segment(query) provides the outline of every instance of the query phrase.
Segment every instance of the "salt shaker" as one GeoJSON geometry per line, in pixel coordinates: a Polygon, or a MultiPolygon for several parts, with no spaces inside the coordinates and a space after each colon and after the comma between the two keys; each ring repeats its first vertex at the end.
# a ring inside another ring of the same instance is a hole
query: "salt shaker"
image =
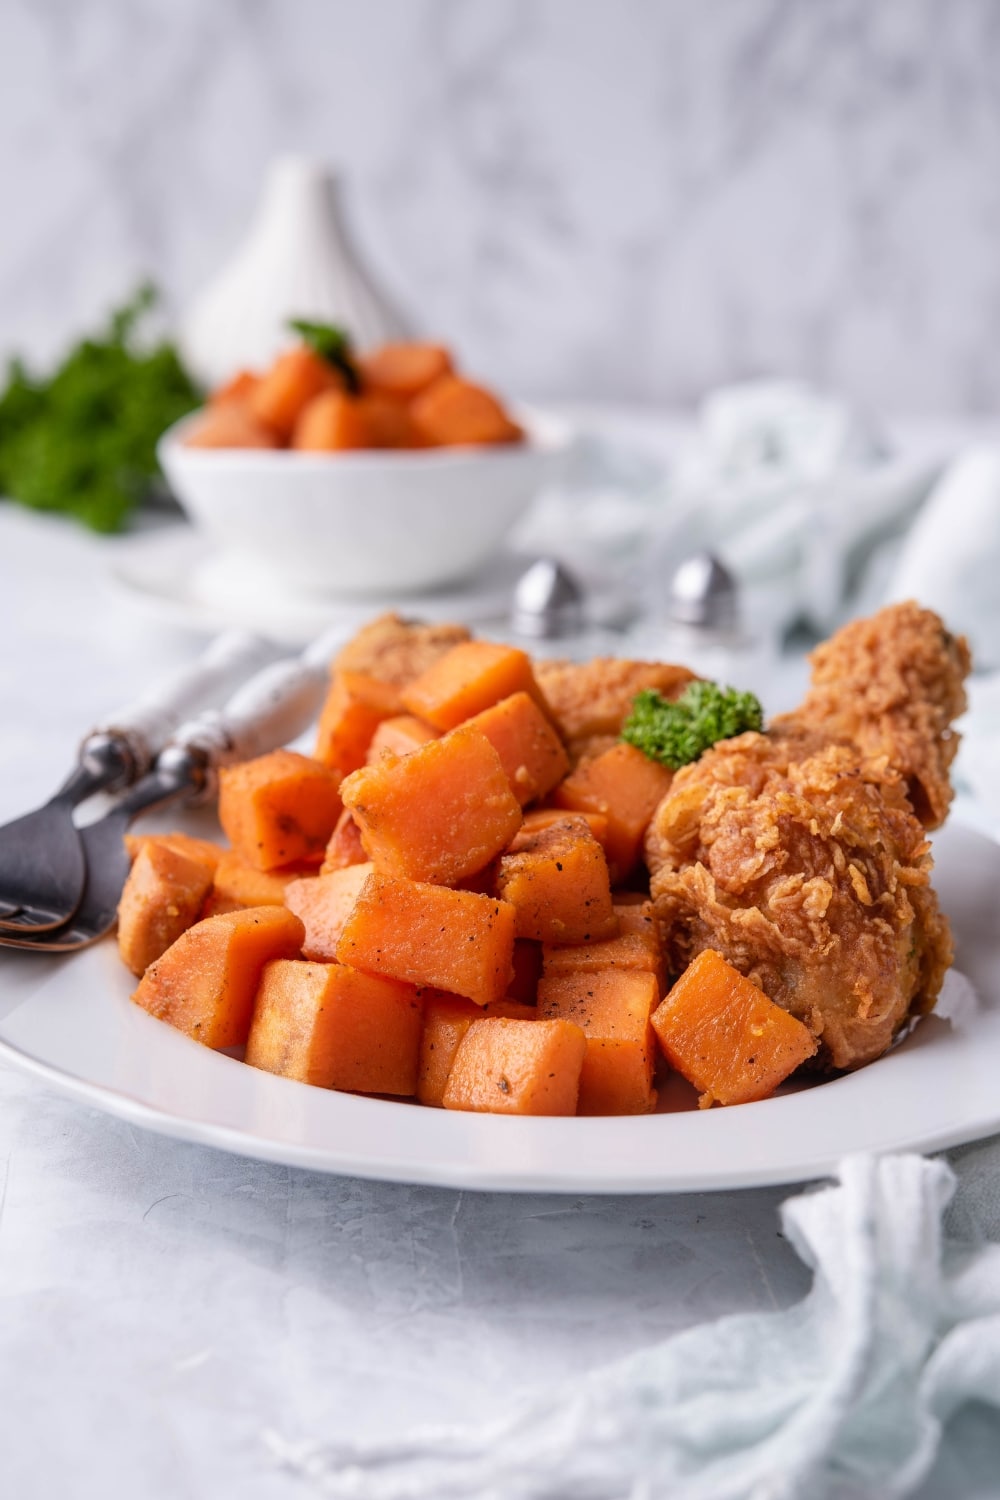
{"type": "Polygon", "coordinates": [[[743,626],[739,580],[716,554],[701,550],[684,559],[670,577],[661,617],[651,622],[643,634],[642,647],[660,657],[666,657],[690,668],[697,675],[737,687],[753,687],[754,661],[753,641],[743,626]]]}
{"type": "Polygon", "coordinates": [[[535,561],[520,578],[514,590],[511,624],[515,633],[535,639],[549,639],[577,634],[584,627],[583,591],[571,573],[553,557],[542,557],[535,561]]]}

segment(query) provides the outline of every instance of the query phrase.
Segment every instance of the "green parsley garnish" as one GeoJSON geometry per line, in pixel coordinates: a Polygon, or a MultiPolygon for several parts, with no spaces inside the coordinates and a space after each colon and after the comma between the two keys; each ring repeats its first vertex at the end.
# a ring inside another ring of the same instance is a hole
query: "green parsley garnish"
{"type": "Polygon", "coordinates": [[[752,694],[706,681],[696,681],[689,684],[676,701],[667,700],[656,690],[644,690],[636,696],[629,716],[622,727],[621,738],[651,758],[675,770],[695,761],[713,744],[751,730],[760,731],[764,725],[760,701],[752,694]]]}
{"type": "Polygon", "coordinates": [[[361,387],[360,375],[355,362],[351,338],[346,331],[336,326],[303,319],[290,319],[289,324],[316,353],[334,367],[343,377],[346,390],[353,395],[359,394],[361,387]]]}
{"type": "Polygon", "coordinates": [[[34,378],[20,361],[10,363],[6,386],[0,393],[0,492],[32,508],[68,513],[99,532],[118,531],[158,474],[155,448],[162,431],[199,404],[200,395],[171,344],[140,345],[136,328],[156,299],[154,288],[144,285],[128,304],[113,314],[104,336],[80,341],[50,378],[34,378]]]}

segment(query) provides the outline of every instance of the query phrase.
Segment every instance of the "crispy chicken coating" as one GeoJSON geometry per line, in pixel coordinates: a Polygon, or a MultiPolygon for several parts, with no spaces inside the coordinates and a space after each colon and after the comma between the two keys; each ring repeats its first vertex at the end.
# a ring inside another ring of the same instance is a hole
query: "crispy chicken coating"
{"type": "Polygon", "coordinates": [[[654,818],[647,845],[657,919],[666,940],[671,969],[680,973],[703,948],[714,948],[774,1000],[805,1023],[821,1043],[821,1062],[836,1068],[854,1068],[880,1055],[909,1016],[931,1009],[952,956],[950,933],[930,884],[931,859],[923,827],[910,808],[902,779],[881,761],[861,764],[851,747],[750,733],[720,744],[678,775],[654,818]]]}
{"type": "Polygon", "coordinates": [[[647,850],[656,914],[673,970],[680,972],[704,947],[714,948],[813,1031],[820,1043],[819,1065],[838,1069],[858,1067],[880,1055],[907,1020],[932,1008],[952,957],[951,933],[930,884],[931,858],[924,825],[937,826],[951,801],[948,771],[958,741],[949,724],[965,703],[962,681],[969,662],[967,643],[949,635],[936,615],[909,604],[892,607],[837,634],[814,654],[814,683],[801,709],[776,721],[766,734],[749,733],[718,744],[676,775],[649,828],[647,850]]]}
{"type": "Polygon", "coordinates": [[[964,680],[971,666],[968,642],[949,633],[939,616],[911,601],[885,608],[872,617],[851,622],[815,650],[811,657],[812,683],[803,703],[793,713],[774,719],[771,728],[776,734],[804,729],[853,743],[863,757],[883,756],[904,779],[913,809],[926,828],[933,829],[944,821],[953,795],[948,775],[961,738],[949,727],[967,708],[964,680]]]}
{"type": "Polygon", "coordinates": [[[467,628],[457,624],[430,624],[407,620],[394,613],[385,613],[367,624],[342,648],[334,663],[336,670],[359,672],[397,687],[406,686],[453,647],[472,638],[467,628]]]}

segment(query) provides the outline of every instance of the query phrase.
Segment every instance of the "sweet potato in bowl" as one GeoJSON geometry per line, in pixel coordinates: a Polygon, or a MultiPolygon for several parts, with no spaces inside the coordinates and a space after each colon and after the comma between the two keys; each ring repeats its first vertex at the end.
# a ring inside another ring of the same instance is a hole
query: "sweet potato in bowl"
{"type": "Polygon", "coordinates": [[[482,567],[541,486],[557,476],[569,438],[556,424],[511,411],[491,390],[458,372],[450,350],[436,343],[399,342],[357,354],[345,329],[292,319],[297,341],[263,371],[242,370],[209,396],[206,406],[165,433],[159,448],[160,467],[191,520],[215,544],[296,590],[358,595],[391,590],[415,591],[462,579],[482,567]]]}
{"type": "Polygon", "coordinates": [[[332,326],[292,320],[289,326],[300,334],[300,341],[280,354],[265,372],[242,370],[209,395],[206,409],[195,416],[185,434],[186,445],[199,448],[286,447],[310,451],[443,447],[516,443],[524,438],[523,430],[492,390],[458,373],[448,350],[440,345],[411,342],[386,344],[361,356],[356,355],[348,333],[332,326]]]}

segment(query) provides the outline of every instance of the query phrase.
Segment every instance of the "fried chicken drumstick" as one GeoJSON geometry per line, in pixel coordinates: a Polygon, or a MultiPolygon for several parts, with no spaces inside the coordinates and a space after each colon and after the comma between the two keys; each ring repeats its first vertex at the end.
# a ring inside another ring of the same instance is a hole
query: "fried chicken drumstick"
{"type": "Polygon", "coordinates": [[[812,658],[812,685],[799,709],[775,720],[766,733],[748,733],[720,743],[677,774],[648,831],[647,852],[656,911],[673,970],[679,972],[704,948],[714,948],[777,1002],[808,1025],[819,1041],[818,1065],[836,1069],[856,1068],[882,1054],[907,1020],[932,1008],[953,955],[950,931],[930,884],[931,858],[925,832],[943,822],[951,799],[948,772],[959,742],[950,724],[966,707],[963,682],[971,664],[966,640],[950,635],[937,615],[906,602],[849,625],[816,650],[812,658]]]}

